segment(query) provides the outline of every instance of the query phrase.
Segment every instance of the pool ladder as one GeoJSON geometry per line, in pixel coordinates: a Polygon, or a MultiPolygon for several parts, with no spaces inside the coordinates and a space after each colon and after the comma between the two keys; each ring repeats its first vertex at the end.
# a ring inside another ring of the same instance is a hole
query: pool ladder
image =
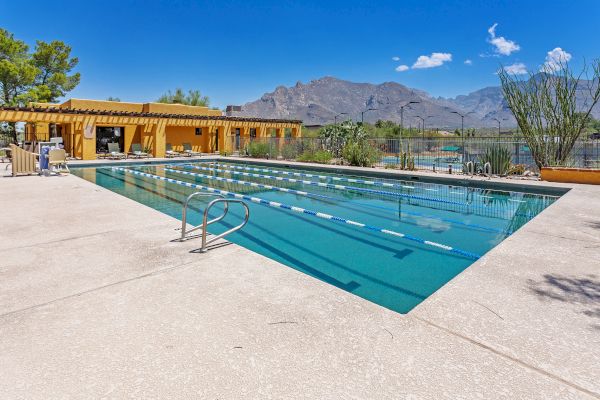
{"type": "Polygon", "coordinates": [[[182,219],[181,236],[180,241],[196,238],[198,236],[187,236],[193,231],[201,230],[202,245],[199,252],[206,252],[208,244],[212,243],[219,239],[224,237],[243,228],[248,222],[250,213],[248,205],[243,200],[225,198],[225,195],[207,192],[196,192],[189,195],[185,200],[182,211],[182,219]],[[227,215],[230,203],[239,203],[245,208],[245,215],[242,223],[220,234],[207,239],[207,227],[212,224],[221,220],[227,215]],[[187,212],[190,201],[194,198],[199,196],[213,196],[217,198],[209,202],[203,213],[202,224],[187,230],[187,212]],[[210,209],[217,203],[224,203],[223,214],[211,220],[208,220],[208,214],[210,209]]]}

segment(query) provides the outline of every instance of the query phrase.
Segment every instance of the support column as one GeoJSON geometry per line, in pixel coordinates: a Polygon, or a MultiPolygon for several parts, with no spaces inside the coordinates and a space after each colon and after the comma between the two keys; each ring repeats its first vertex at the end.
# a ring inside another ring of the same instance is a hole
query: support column
{"type": "Polygon", "coordinates": [[[164,158],[166,149],[166,121],[160,119],[156,124],[152,124],[144,125],[142,136],[142,146],[145,148],[150,148],[153,156],[159,158],[164,158]]]}
{"type": "Polygon", "coordinates": [[[231,155],[232,151],[231,126],[230,124],[226,124],[219,127],[219,151],[225,152],[231,155]]]}
{"type": "Polygon", "coordinates": [[[72,156],[79,159],[83,159],[82,145],[83,137],[83,123],[78,121],[72,124],[72,142],[73,140],[72,147],[72,156]]]}
{"type": "Polygon", "coordinates": [[[81,125],[81,137],[82,135],[81,145],[82,151],[81,150],[82,157],[81,155],[82,160],[92,160],[96,159],[96,132],[95,119],[91,117],[85,117],[81,125]]]}
{"type": "Polygon", "coordinates": [[[277,147],[280,152],[285,143],[285,128],[281,127],[280,127],[276,129],[276,137],[277,147]]]}
{"type": "Polygon", "coordinates": [[[159,120],[159,123],[155,127],[153,131],[153,138],[154,144],[152,148],[154,157],[164,158],[166,154],[166,121],[159,120]]]}
{"type": "Polygon", "coordinates": [[[267,129],[265,125],[261,124],[258,128],[257,126],[257,138],[266,138],[267,136],[267,129]]]}

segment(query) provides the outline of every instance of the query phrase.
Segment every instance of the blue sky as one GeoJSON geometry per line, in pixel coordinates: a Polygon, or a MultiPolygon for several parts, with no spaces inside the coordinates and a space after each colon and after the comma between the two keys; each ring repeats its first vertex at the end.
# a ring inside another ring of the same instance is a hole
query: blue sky
{"type": "Polygon", "coordinates": [[[513,67],[516,72],[528,68],[538,70],[553,49],[552,57],[570,57],[570,64],[578,69],[583,62],[600,56],[598,23],[600,19],[600,0],[561,1],[412,1],[236,1],[84,1],[80,2],[0,0],[0,25],[31,45],[38,39],[47,40],[60,39],[71,45],[80,62],[77,69],[82,75],[82,82],[68,97],[102,99],[112,95],[126,101],[152,101],[170,88],[198,89],[210,97],[213,105],[241,104],[256,99],[280,85],[288,86],[325,76],[333,76],[354,81],[377,83],[393,81],[426,91],[435,96],[454,96],[499,83],[495,72],[500,64],[513,67]]]}

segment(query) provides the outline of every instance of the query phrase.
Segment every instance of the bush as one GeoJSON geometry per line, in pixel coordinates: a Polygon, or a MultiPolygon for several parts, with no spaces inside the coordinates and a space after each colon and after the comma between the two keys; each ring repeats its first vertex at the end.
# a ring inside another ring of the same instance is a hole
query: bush
{"type": "Polygon", "coordinates": [[[345,145],[342,153],[344,158],[350,165],[354,166],[369,167],[379,161],[380,157],[380,152],[375,148],[366,140],[350,140],[345,145]]]}
{"type": "Polygon", "coordinates": [[[266,158],[269,156],[269,152],[270,148],[269,144],[264,142],[253,141],[248,144],[246,149],[247,153],[250,157],[257,158],[266,158]]]}
{"type": "Polygon", "coordinates": [[[319,150],[314,153],[313,161],[317,163],[328,163],[330,162],[332,158],[332,154],[330,152],[323,150],[319,150]]]}
{"type": "Polygon", "coordinates": [[[292,143],[288,143],[283,146],[281,150],[281,156],[286,160],[292,160],[298,157],[298,150],[296,144],[292,143]]]}
{"type": "Polygon", "coordinates": [[[329,163],[332,158],[332,154],[328,151],[322,150],[312,151],[314,150],[305,150],[301,155],[297,157],[297,161],[306,162],[325,163],[329,163]]]}
{"type": "Polygon", "coordinates": [[[526,166],[523,164],[513,164],[509,169],[507,172],[508,175],[524,175],[524,174],[526,170],[526,166]]]}

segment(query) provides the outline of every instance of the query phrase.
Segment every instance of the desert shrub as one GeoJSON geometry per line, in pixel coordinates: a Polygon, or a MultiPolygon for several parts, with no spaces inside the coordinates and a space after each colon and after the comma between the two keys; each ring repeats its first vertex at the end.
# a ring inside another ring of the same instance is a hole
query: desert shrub
{"type": "Polygon", "coordinates": [[[512,164],[507,172],[508,175],[523,175],[525,172],[526,168],[525,164],[512,164]]]}
{"type": "Polygon", "coordinates": [[[324,163],[329,163],[332,158],[332,154],[328,151],[322,150],[305,150],[302,154],[297,157],[297,161],[307,162],[324,163]]]}
{"type": "Polygon", "coordinates": [[[250,157],[257,158],[267,158],[269,155],[269,144],[264,142],[253,141],[248,144],[246,149],[247,153],[250,157]]]}
{"type": "Polygon", "coordinates": [[[292,160],[298,157],[299,152],[296,144],[294,143],[289,143],[284,145],[281,149],[281,156],[286,160],[292,160]]]}
{"type": "Polygon", "coordinates": [[[366,140],[349,140],[344,147],[342,154],[344,158],[349,164],[355,166],[370,167],[380,160],[380,152],[366,140]]]}

